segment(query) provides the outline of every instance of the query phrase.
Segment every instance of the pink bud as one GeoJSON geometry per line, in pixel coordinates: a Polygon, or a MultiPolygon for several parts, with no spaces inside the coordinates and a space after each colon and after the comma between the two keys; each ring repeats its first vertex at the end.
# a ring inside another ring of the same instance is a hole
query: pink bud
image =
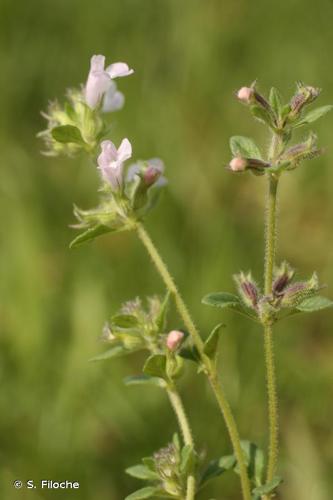
{"type": "Polygon", "coordinates": [[[184,333],[180,331],[174,330],[169,333],[167,337],[166,344],[169,350],[171,351],[175,351],[179,346],[184,336],[184,333]]]}
{"type": "Polygon", "coordinates": [[[240,172],[245,170],[247,166],[247,160],[241,157],[234,157],[229,164],[229,166],[231,170],[236,172],[240,172]]]}
{"type": "Polygon", "coordinates": [[[250,87],[242,87],[236,94],[238,99],[243,102],[247,104],[250,104],[252,100],[254,93],[254,89],[250,87]]]}
{"type": "Polygon", "coordinates": [[[156,182],[159,177],[160,177],[162,172],[158,169],[152,166],[149,166],[144,173],[144,181],[147,186],[150,186],[156,182]]]}

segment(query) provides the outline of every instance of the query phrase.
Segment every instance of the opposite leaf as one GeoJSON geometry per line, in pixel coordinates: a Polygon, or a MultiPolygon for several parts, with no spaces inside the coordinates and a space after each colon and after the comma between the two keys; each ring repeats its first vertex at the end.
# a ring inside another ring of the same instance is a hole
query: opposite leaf
{"type": "Polygon", "coordinates": [[[307,312],[312,312],[324,309],[333,306],[333,302],[329,299],[325,297],[321,296],[315,296],[306,299],[301,302],[302,303],[297,306],[297,311],[307,312]]]}
{"type": "Polygon", "coordinates": [[[150,498],[156,498],[156,495],[161,491],[160,488],[154,487],[147,487],[139,490],[138,490],[125,498],[125,500],[140,500],[150,498]]]}
{"type": "Polygon", "coordinates": [[[239,156],[245,158],[249,158],[262,159],[262,157],[259,149],[256,145],[252,139],[246,137],[240,136],[233,136],[230,140],[230,146],[233,156],[239,156]]]}
{"type": "Polygon", "coordinates": [[[57,142],[64,143],[74,143],[82,145],[85,144],[80,131],[77,127],[70,125],[66,125],[62,126],[54,127],[51,132],[53,137],[57,142]]]}
{"type": "Polygon", "coordinates": [[[166,369],[166,356],[161,354],[157,354],[149,357],[146,362],[143,368],[143,372],[147,375],[154,377],[159,377],[163,379],[168,379],[166,369]]]}
{"type": "Polygon", "coordinates": [[[99,355],[95,356],[88,361],[96,362],[94,361],[100,361],[116,357],[124,356],[133,352],[125,348],[121,345],[117,345],[99,355]]]}
{"type": "Polygon", "coordinates": [[[120,228],[122,229],[113,229],[107,226],[101,225],[97,225],[96,227],[90,228],[76,237],[70,244],[70,248],[73,248],[83,243],[88,242],[93,240],[99,236],[106,234],[110,232],[114,232],[119,231],[124,229],[120,228]]]}
{"type": "Polygon", "coordinates": [[[250,318],[255,321],[258,319],[244,308],[238,296],[229,293],[223,292],[217,292],[206,295],[202,300],[202,303],[208,305],[215,307],[224,308],[229,308],[240,314],[244,315],[250,318]]]}
{"type": "Polygon", "coordinates": [[[165,385],[164,381],[157,377],[153,377],[146,375],[142,375],[140,376],[129,376],[124,379],[125,386],[126,385],[152,385],[156,387],[164,387],[165,385]]]}
{"type": "Polygon", "coordinates": [[[281,477],[276,476],[269,482],[262,486],[260,486],[254,489],[253,492],[259,498],[263,495],[270,493],[276,489],[282,481],[281,477]]]}
{"type": "Polygon", "coordinates": [[[153,481],[159,480],[159,475],[146,466],[141,464],[140,464],[133,466],[126,469],[125,472],[129,475],[136,478],[144,480],[153,481]]]}
{"type": "Polygon", "coordinates": [[[315,109],[306,114],[299,122],[294,125],[295,128],[311,123],[317,120],[323,116],[330,111],[333,107],[332,105],[327,105],[315,109]]]}
{"type": "Polygon", "coordinates": [[[204,344],[204,351],[207,356],[211,359],[215,358],[217,353],[221,329],[224,325],[221,323],[214,328],[209,336],[206,340],[204,344]]]}

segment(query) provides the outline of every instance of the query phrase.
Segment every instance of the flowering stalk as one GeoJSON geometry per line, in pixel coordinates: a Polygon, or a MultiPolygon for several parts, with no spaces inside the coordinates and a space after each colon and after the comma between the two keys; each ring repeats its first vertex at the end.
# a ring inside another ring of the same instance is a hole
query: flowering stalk
{"type": "Polygon", "coordinates": [[[234,451],[239,467],[243,497],[244,500],[251,500],[251,492],[249,479],[238,432],[237,426],[230,407],[220,383],[219,382],[216,367],[206,355],[204,352],[204,345],[202,340],[185,303],[167,267],[150,237],[143,225],[138,222],[136,226],[137,233],[156,267],[170,293],[174,298],[177,309],[185,325],[188,330],[199,353],[211,386],[217,400],[228,430],[234,451]]]}
{"type": "MultiPolygon", "coordinates": [[[[278,403],[276,385],[276,379],[274,357],[274,350],[272,324],[268,318],[263,320],[264,334],[264,344],[266,371],[268,403],[269,429],[269,445],[267,475],[267,482],[271,481],[275,475],[278,457],[278,403]]],[[[268,189],[266,213],[265,256],[264,285],[264,292],[266,296],[271,295],[272,289],[274,262],[275,262],[276,242],[277,204],[277,191],[279,179],[278,174],[268,174],[268,189]]],[[[274,134],[272,140],[271,153],[273,162],[279,149],[279,138],[274,134]]]]}

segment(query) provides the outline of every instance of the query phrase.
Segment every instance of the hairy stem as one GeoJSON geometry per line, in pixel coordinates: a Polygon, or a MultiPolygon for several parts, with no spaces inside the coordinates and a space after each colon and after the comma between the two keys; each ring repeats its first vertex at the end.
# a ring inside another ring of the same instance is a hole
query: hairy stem
{"type": "Polygon", "coordinates": [[[264,344],[265,352],[266,374],[267,381],[268,403],[269,427],[269,448],[267,474],[267,482],[271,481],[275,474],[277,465],[278,453],[278,404],[276,386],[276,380],[274,358],[274,353],[273,334],[271,325],[267,324],[264,327],[264,344]]]}
{"type": "MultiPolygon", "coordinates": [[[[266,372],[268,403],[269,431],[268,463],[267,470],[267,482],[272,480],[276,471],[278,455],[278,406],[274,357],[273,332],[270,320],[263,321],[264,333],[264,344],[266,372]]],[[[278,176],[274,174],[268,174],[268,189],[266,213],[265,255],[264,284],[265,295],[269,296],[272,292],[273,272],[275,260],[276,246],[277,203],[278,176]]],[[[280,145],[280,138],[274,133],[270,151],[271,160],[274,162],[279,151],[280,145]]]]}
{"type": "MultiPolygon", "coordinates": [[[[194,451],[194,442],[191,430],[182,401],[174,385],[167,388],[168,397],[176,415],[178,421],[179,427],[181,431],[185,445],[190,445],[194,451]]],[[[195,498],[196,486],[194,471],[187,477],[186,500],[192,500],[195,498]]]]}
{"type": "Polygon", "coordinates": [[[233,415],[222,388],[218,381],[216,369],[204,352],[204,346],[203,342],[184,301],[175,284],[174,280],[149,235],[141,223],[137,223],[136,228],[139,237],[149,254],[153,262],[164,282],[167,288],[173,296],[176,304],[177,309],[199,353],[211,386],[217,400],[228,430],[234,451],[239,466],[242,490],[244,500],[251,500],[251,489],[243,453],[241,448],[239,435],[233,415]]]}

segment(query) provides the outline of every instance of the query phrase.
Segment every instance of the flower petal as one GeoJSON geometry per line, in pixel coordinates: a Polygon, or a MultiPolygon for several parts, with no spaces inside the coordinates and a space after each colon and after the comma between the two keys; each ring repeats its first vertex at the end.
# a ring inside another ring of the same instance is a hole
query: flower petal
{"type": "Polygon", "coordinates": [[[110,80],[110,86],[106,93],[105,93],[103,102],[102,111],[104,112],[108,112],[120,110],[123,106],[125,101],[125,97],[124,96],[121,92],[117,90],[117,87],[114,81],[110,80]]]}
{"type": "Polygon", "coordinates": [[[112,64],[105,69],[107,70],[105,70],[112,79],[114,78],[127,76],[133,74],[134,70],[129,68],[129,66],[125,63],[121,62],[117,62],[112,64]]]}
{"type": "Polygon", "coordinates": [[[130,141],[126,138],[124,138],[121,143],[118,149],[118,160],[121,162],[123,162],[128,159],[131,158],[132,154],[132,147],[130,141]]]}

